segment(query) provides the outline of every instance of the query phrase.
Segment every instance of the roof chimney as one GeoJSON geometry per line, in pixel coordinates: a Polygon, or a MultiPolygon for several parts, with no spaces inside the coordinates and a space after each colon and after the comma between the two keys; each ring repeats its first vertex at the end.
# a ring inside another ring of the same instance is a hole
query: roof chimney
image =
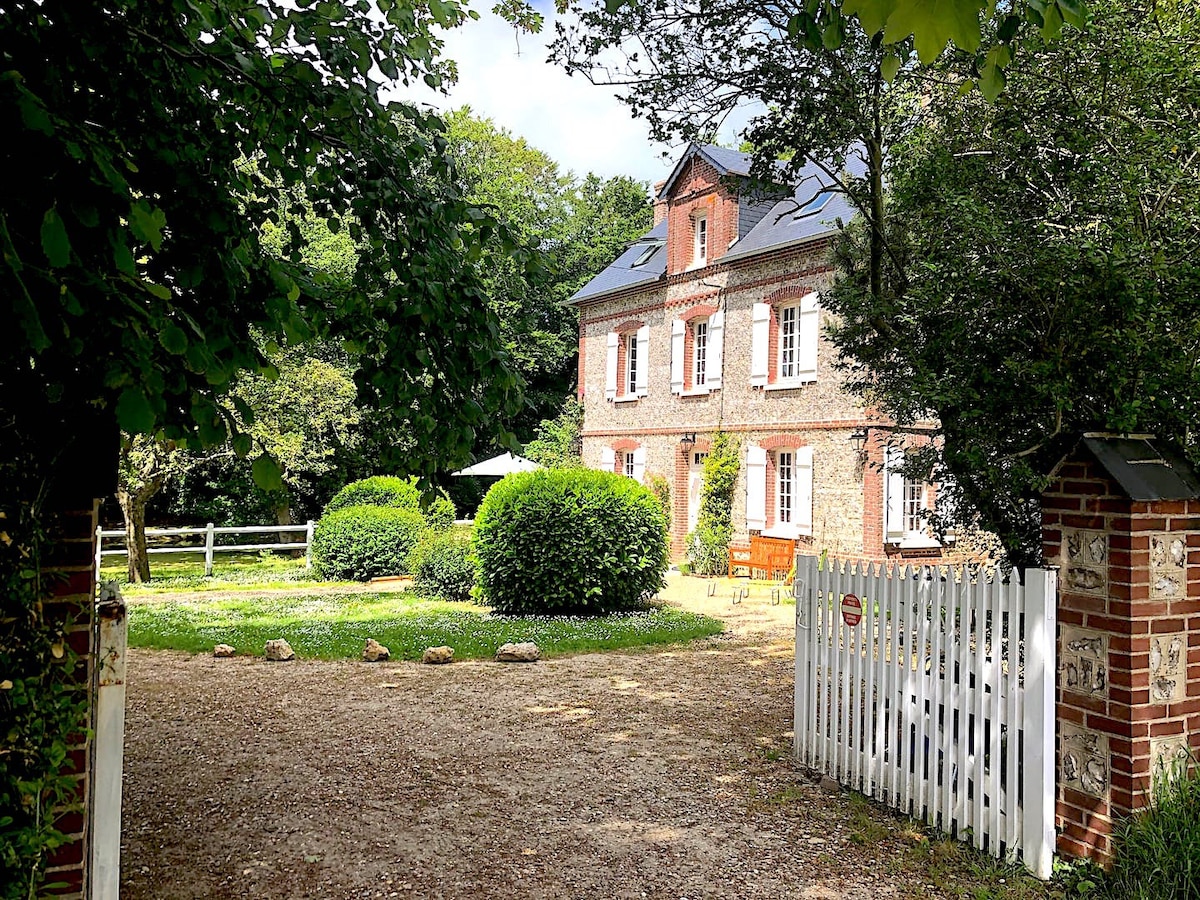
{"type": "Polygon", "coordinates": [[[667,198],[660,199],[659,195],[665,183],[665,179],[653,185],[654,200],[653,198],[653,224],[657,225],[666,218],[667,214],[668,204],[667,198]]]}

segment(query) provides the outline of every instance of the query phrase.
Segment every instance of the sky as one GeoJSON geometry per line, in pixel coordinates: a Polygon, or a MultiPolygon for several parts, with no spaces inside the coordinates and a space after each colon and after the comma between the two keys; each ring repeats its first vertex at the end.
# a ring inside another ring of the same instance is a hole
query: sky
{"type": "Polygon", "coordinates": [[[415,100],[445,110],[468,104],[477,116],[488,117],[578,175],[594,172],[604,177],[626,175],[652,183],[664,179],[685,147],[651,143],[645,121],[632,119],[628,107],[618,101],[612,89],[593,85],[580,75],[569,78],[561,67],[547,62],[547,45],[554,39],[554,14],[551,7],[540,35],[516,34],[512,26],[494,14],[480,10],[480,19],[446,33],[443,55],[457,62],[460,79],[446,97],[422,87],[385,93],[388,98],[415,100]]]}

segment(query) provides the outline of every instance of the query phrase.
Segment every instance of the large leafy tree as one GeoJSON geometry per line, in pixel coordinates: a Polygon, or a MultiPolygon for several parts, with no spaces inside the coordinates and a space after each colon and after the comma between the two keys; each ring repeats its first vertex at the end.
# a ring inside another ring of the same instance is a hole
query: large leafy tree
{"type": "Polygon", "coordinates": [[[285,344],[320,336],[345,337],[359,356],[358,385],[363,397],[417,437],[405,466],[426,472],[466,455],[478,430],[517,401],[517,379],[496,346],[496,325],[473,265],[487,250],[495,223],[456,189],[439,120],[408,107],[386,110],[371,75],[439,82],[432,26],[457,24],[463,14],[455,3],[419,4],[358,2],[273,7],[248,0],[101,4],[11,3],[0,23],[4,168],[22,176],[5,181],[2,226],[6,334],[2,373],[9,387],[64,420],[78,407],[104,410],[128,430],[217,443],[229,436],[232,422],[218,401],[240,370],[269,370],[253,334],[285,344]],[[333,291],[312,276],[297,254],[277,259],[263,252],[262,225],[271,221],[287,227],[280,199],[302,185],[308,204],[336,230],[344,224],[364,251],[348,286],[333,291]]]}
{"type": "MultiPolygon", "coordinates": [[[[0,13],[0,240],[0,398],[0,672],[0,716],[8,723],[0,744],[0,897],[34,895],[47,851],[61,842],[51,810],[74,797],[75,783],[61,773],[70,734],[79,731],[79,693],[63,658],[63,623],[47,617],[49,581],[41,565],[54,539],[42,511],[54,489],[77,500],[113,487],[119,427],[181,445],[231,443],[239,455],[260,453],[223,402],[239,372],[274,373],[264,347],[295,345],[315,338],[342,341],[357,358],[357,394],[389,428],[414,437],[396,467],[427,473],[465,461],[480,432],[508,438],[496,423],[519,407],[519,379],[499,345],[497,324],[477,272],[487,253],[510,249],[490,214],[465,199],[454,176],[439,119],[410,107],[384,107],[375,78],[441,83],[434,26],[455,26],[465,15],[457,0],[266,3],[256,0],[111,1],[11,0],[0,13]],[[301,192],[332,232],[346,227],[362,252],[348,284],[335,286],[313,274],[297,251],[280,258],[263,251],[263,223],[299,228],[283,219],[287,199],[301,192]]],[[[260,454],[254,466],[260,484],[279,487],[279,465],[260,454]]],[[[246,423],[253,411],[235,396],[231,404],[246,423]]]]}
{"type": "Polygon", "coordinates": [[[826,302],[842,319],[835,333],[857,389],[903,426],[934,414],[945,446],[939,461],[931,451],[923,466],[944,465],[964,495],[963,514],[976,509],[1018,562],[1032,562],[1040,557],[1038,495],[1044,476],[1081,433],[1093,430],[1152,432],[1178,440],[1195,456],[1200,406],[1200,264],[1200,44],[1193,10],[1105,0],[1094,4],[1090,26],[1064,44],[1031,43],[1009,70],[1008,91],[993,105],[949,87],[926,92],[929,114],[894,148],[889,171],[888,256],[882,295],[871,289],[868,240],[861,229],[850,229],[837,252],[844,277],[826,302]]]}
{"type": "Polygon", "coordinates": [[[447,115],[448,145],[467,186],[468,199],[486,206],[516,239],[539,251],[540,268],[524,266],[517,260],[492,259],[481,274],[499,320],[502,339],[526,384],[527,407],[511,419],[510,430],[527,440],[539,421],[557,416],[575,383],[579,331],[575,312],[563,304],[575,291],[651,225],[646,185],[625,177],[603,179],[591,174],[582,179],[561,169],[549,156],[488,119],[476,117],[467,107],[447,115]]]}

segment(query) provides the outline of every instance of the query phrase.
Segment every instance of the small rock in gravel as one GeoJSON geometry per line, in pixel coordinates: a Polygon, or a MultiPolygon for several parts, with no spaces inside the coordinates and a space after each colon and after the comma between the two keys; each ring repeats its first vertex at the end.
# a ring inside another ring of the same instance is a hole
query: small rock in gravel
{"type": "Polygon", "coordinates": [[[230,645],[222,643],[218,643],[214,648],[213,655],[216,658],[231,658],[235,656],[236,651],[234,647],[230,645]]]}
{"type": "Polygon", "coordinates": [[[451,646],[441,646],[427,648],[423,653],[421,662],[425,664],[443,664],[453,662],[454,651],[451,646]]]}
{"type": "Polygon", "coordinates": [[[264,649],[264,655],[267,661],[289,661],[295,658],[294,652],[286,640],[283,639],[267,640],[264,649]]]}
{"type": "Polygon", "coordinates": [[[835,779],[825,774],[820,780],[819,785],[822,790],[831,794],[837,794],[841,792],[841,786],[835,779]]]}
{"type": "Polygon", "coordinates": [[[365,643],[362,655],[363,660],[369,662],[387,661],[390,657],[390,652],[388,648],[382,645],[373,639],[367,639],[365,643]]]}
{"type": "Polygon", "coordinates": [[[500,662],[534,662],[539,660],[541,655],[540,649],[534,642],[524,642],[520,643],[507,643],[498,648],[495,659],[500,662]]]}

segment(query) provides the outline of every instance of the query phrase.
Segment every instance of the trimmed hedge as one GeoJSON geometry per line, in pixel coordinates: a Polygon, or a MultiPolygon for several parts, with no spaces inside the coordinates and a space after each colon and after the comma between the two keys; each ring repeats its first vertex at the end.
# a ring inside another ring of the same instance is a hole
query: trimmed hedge
{"type": "Polygon", "coordinates": [[[475,581],[476,566],[469,534],[431,531],[417,545],[410,558],[409,568],[414,579],[414,588],[421,594],[454,601],[468,601],[475,581]]]}
{"type": "Polygon", "coordinates": [[[547,469],[507,476],[488,492],[477,515],[475,537],[481,595],[496,612],[508,614],[597,614],[642,606],[663,586],[668,554],[665,517],[659,501],[647,488],[622,475],[583,469],[547,469]]]}
{"type": "Polygon", "coordinates": [[[323,578],[365,580],[375,577],[407,574],[410,554],[427,528],[425,519],[418,510],[376,506],[354,506],[335,511],[322,517],[315,526],[312,549],[314,566],[323,578]]]}
{"type": "Polygon", "coordinates": [[[441,529],[449,528],[456,519],[456,508],[444,491],[438,493],[426,509],[421,510],[421,492],[413,479],[404,479],[394,476],[373,476],[346,485],[330,500],[323,511],[324,515],[355,506],[373,506],[416,510],[421,511],[430,527],[441,529]]]}

